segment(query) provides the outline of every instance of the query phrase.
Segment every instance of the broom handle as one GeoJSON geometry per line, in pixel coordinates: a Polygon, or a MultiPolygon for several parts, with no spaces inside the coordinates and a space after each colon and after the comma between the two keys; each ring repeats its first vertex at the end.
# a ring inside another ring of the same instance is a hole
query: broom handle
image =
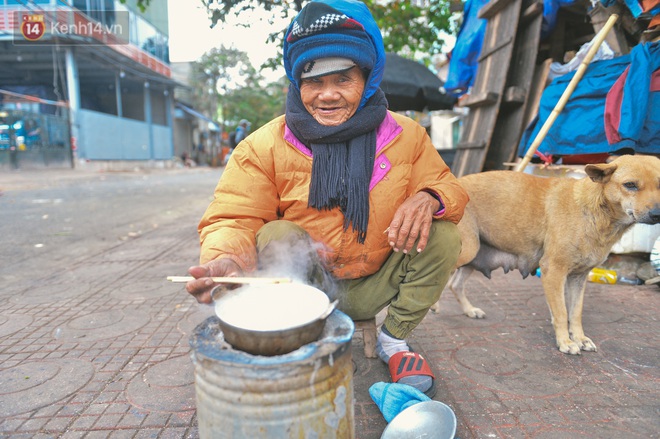
{"type": "Polygon", "coordinates": [[[522,172],[529,163],[551,127],[571,96],[585,72],[589,64],[602,44],[605,38],[616,22],[618,18],[618,14],[612,14],[604,26],[599,32],[594,39],[594,43],[590,48],[558,102],[545,122],[538,133],[523,159],[518,165],[516,169],[517,172],[522,172]]]}

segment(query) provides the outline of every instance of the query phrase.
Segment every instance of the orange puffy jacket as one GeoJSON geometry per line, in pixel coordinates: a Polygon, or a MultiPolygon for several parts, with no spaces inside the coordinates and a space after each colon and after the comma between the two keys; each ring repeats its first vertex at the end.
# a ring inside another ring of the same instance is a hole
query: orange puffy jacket
{"type": "Polygon", "coordinates": [[[315,241],[323,243],[325,248],[318,250],[328,269],[337,279],[359,278],[376,273],[392,251],[385,233],[397,209],[405,199],[422,190],[432,191],[440,197],[444,206],[434,217],[455,223],[460,221],[468,200],[467,194],[433,146],[424,128],[409,118],[389,111],[377,133],[377,150],[370,190],[370,209],[367,236],[364,244],[359,244],[351,226],[344,232],[344,218],[339,209],[321,211],[307,206],[312,164],[311,152],[286,127],[284,116],[280,116],[253,133],[236,147],[217,185],[214,198],[203,216],[198,228],[202,245],[200,261],[204,263],[217,258],[232,258],[247,273],[256,268],[255,234],[265,223],[280,219],[291,221],[305,229],[315,241]]]}

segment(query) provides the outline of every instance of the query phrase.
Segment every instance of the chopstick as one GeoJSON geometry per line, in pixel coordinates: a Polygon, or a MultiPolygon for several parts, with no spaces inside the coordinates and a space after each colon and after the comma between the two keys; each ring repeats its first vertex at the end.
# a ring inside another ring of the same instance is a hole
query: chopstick
{"type": "MultiPolygon", "coordinates": [[[[277,278],[273,277],[210,277],[215,282],[221,283],[240,284],[263,283],[271,284],[286,283],[291,283],[293,279],[286,277],[277,278]]],[[[166,280],[176,283],[181,283],[190,281],[196,279],[191,276],[168,276],[166,280]]]]}

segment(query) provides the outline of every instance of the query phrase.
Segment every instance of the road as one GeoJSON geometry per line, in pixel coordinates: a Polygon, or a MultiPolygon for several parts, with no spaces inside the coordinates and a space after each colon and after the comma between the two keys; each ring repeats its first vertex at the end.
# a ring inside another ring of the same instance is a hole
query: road
{"type": "Polygon", "coordinates": [[[47,280],[49,276],[75,263],[103,252],[125,241],[138,238],[164,225],[179,223],[182,228],[194,228],[209,202],[221,171],[217,168],[193,168],[178,170],[165,170],[113,173],[88,173],[71,170],[0,174],[0,233],[3,242],[0,254],[0,280],[12,283],[35,278],[47,280]]]}
{"type": "MultiPolygon", "coordinates": [[[[70,171],[0,172],[0,431],[0,437],[8,439],[41,438],[199,438],[190,337],[194,328],[214,313],[212,307],[197,304],[181,284],[166,282],[167,275],[182,275],[200,256],[196,225],[209,202],[221,170],[208,168],[197,168],[115,173],[70,171]]],[[[584,318],[587,334],[598,344],[598,351],[576,356],[561,354],[554,345],[554,333],[539,278],[497,271],[490,280],[474,275],[468,282],[470,299],[488,313],[486,319],[467,319],[450,293],[444,292],[439,314],[429,313],[410,338],[411,346],[426,357],[435,373],[438,392],[435,399],[449,405],[456,414],[460,439],[657,438],[660,382],[658,362],[657,286],[587,284],[584,318]]],[[[365,358],[359,333],[352,341],[356,439],[379,439],[387,423],[369,395],[370,385],[389,380],[387,366],[378,359],[365,358]]]]}

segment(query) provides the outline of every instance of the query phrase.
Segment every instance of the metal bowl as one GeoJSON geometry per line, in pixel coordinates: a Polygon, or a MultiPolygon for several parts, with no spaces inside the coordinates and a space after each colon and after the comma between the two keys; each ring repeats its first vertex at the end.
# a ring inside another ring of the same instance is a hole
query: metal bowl
{"type": "Polygon", "coordinates": [[[281,283],[283,284],[248,285],[231,291],[215,300],[215,311],[225,339],[234,348],[255,355],[271,356],[286,354],[318,339],[324,328],[325,321],[335,308],[336,302],[331,303],[325,293],[318,289],[307,285],[295,283],[281,283]]]}
{"type": "Polygon", "coordinates": [[[417,403],[407,408],[394,417],[385,429],[380,439],[411,439],[415,438],[434,439],[454,439],[456,431],[456,427],[457,423],[455,415],[451,408],[442,402],[433,400],[417,403]]]}

